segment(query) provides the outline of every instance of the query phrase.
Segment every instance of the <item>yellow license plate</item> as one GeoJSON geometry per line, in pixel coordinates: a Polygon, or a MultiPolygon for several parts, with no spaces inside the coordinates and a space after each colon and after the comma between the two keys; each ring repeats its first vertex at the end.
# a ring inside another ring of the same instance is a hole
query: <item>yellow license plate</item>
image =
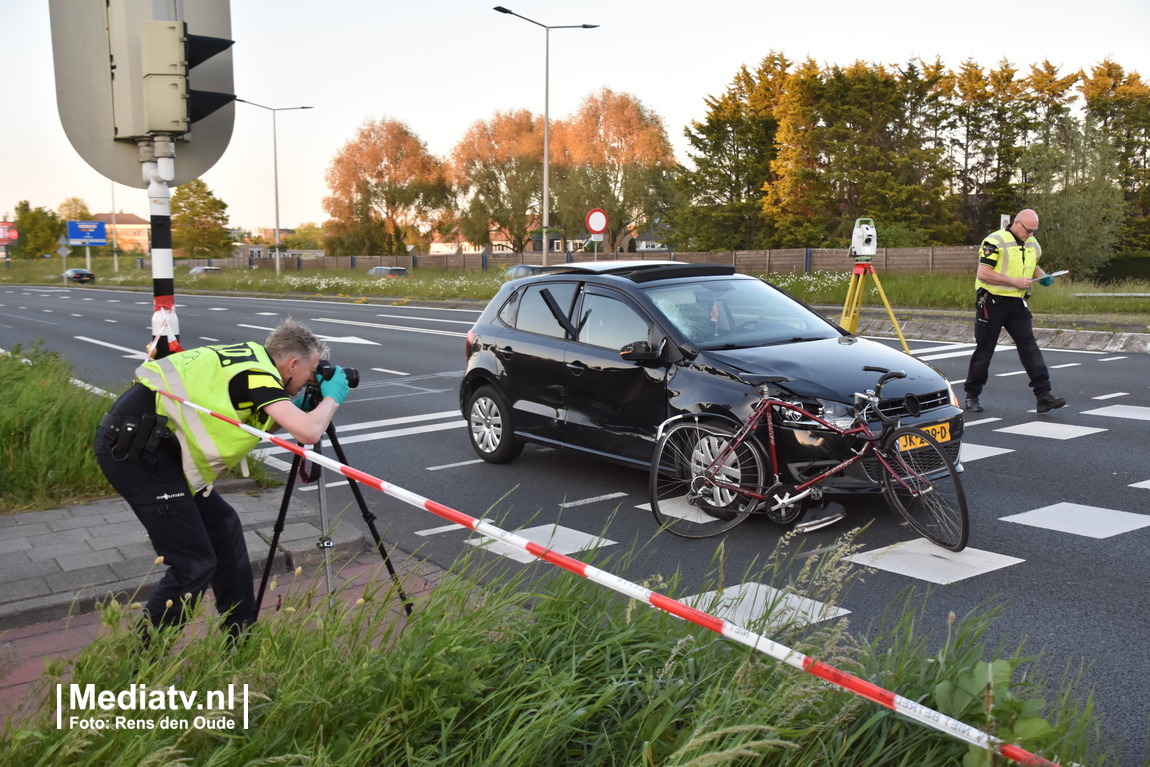
{"type": "MultiPolygon", "coordinates": [[[[942,423],[918,427],[941,443],[951,440],[949,423],[942,423]]],[[[900,437],[900,448],[904,450],[912,450],[925,446],[926,443],[921,439],[913,435],[908,434],[900,437]]]]}

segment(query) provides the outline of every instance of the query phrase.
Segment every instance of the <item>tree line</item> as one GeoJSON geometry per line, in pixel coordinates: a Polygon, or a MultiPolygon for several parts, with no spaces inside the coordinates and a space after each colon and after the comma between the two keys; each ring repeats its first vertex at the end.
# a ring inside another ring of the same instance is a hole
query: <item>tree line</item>
{"type": "MultiPolygon", "coordinates": [[[[550,122],[551,236],[582,241],[586,211],[602,207],[610,219],[603,250],[625,249],[635,234],[650,230],[675,250],[707,251],[846,246],[856,218],[874,218],[883,247],[974,244],[998,226],[999,216],[1031,206],[1041,213],[1044,250],[1049,264],[1087,276],[1118,252],[1150,252],[1150,85],[1112,60],[1066,75],[1047,60],[1022,72],[1005,59],[989,69],[967,59],[954,71],[937,60],[890,64],[821,65],[771,52],[755,67],[742,66],[722,93],[706,98],[704,118],[687,126],[688,162],[677,164],[661,117],[634,96],[604,88],[586,98],[573,116],[550,122]]],[[[325,224],[301,226],[300,238],[332,255],[404,254],[410,245],[424,251],[432,240],[489,245],[498,240],[521,252],[542,235],[543,118],[521,109],[473,122],[447,157],[436,157],[404,122],[386,117],[365,122],[332,159],[326,175],[325,224]]],[[[228,247],[207,235],[226,226],[226,205],[190,183],[173,194],[173,228],[176,248],[228,247]]]]}

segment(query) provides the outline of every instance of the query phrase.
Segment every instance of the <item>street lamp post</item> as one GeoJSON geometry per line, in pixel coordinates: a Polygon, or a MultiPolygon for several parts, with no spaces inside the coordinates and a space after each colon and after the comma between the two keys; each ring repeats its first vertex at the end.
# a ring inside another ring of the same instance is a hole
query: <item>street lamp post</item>
{"type": "Polygon", "coordinates": [[[494,11],[515,16],[545,29],[545,98],[544,121],[543,175],[542,210],[542,240],[543,248],[542,265],[548,265],[549,241],[548,237],[550,200],[549,195],[549,46],[549,30],[570,28],[579,29],[589,29],[598,28],[598,24],[564,25],[549,26],[530,18],[521,15],[503,6],[495,6],[494,11]]]}
{"type": "Polygon", "coordinates": [[[282,108],[273,108],[243,99],[236,98],[236,101],[248,104],[272,112],[273,138],[273,168],[275,215],[275,253],[274,260],[277,278],[281,273],[280,244],[280,227],[278,181],[278,153],[276,123],[276,112],[285,111],[311,109],[311,106],[301,106],[282,108]]]}

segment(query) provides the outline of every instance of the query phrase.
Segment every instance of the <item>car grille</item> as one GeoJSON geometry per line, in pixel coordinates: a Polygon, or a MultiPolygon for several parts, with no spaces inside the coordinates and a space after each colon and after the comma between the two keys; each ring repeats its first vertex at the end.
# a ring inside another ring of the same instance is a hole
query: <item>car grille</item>
{"type": "MultiPolygon", "coordinates": [[[[877,484],[882,482],[883,468],[877,459],[872,456],[868,456],[862,462],[864,468],[870,480],[877,484]]],[[[940,444],[949,461],[954,465],[957,465],[958,461],[961,440],[954,439],[940,444]]],[[[932,468],[943,468],[941,466],[932,468]]]]}
{"type": "MultiPolygon", "coordinates": [[[[944,389],[936,392],[915,396],[920,404],[920,412],[925,412],[950,405],[950,399],[948,391],[944,389]]],[[[913,415],[907,409],[905,396],[898,398],[880,400],[879,408],[883,415],[889,417],[893,416],[902,417],[913,415]]]]}

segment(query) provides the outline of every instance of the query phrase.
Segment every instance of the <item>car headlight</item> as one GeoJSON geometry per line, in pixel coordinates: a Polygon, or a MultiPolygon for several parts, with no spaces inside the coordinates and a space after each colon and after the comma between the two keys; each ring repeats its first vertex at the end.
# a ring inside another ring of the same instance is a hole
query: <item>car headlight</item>
{"type": "MultiPolygon", "coordinates": [[[[846,429],[852,425],[854,420],[854,413],[852,408],[845,403],[820,399],[810,400],[784,400],[789,404],[801,408],[806,412],[819,417],[839,428],[846,429]]],[[[798,411],[787,408],[780,408],[775,411],[783,425],[821,427],[818,423],[808,418],[798,411]]]]}
{"type": "Polygon", "coordinates": [[[946,381],[950,404],[955,407],[961,409],[960,401],[954,391],[952,384],[948,380],[946,381]]]}

